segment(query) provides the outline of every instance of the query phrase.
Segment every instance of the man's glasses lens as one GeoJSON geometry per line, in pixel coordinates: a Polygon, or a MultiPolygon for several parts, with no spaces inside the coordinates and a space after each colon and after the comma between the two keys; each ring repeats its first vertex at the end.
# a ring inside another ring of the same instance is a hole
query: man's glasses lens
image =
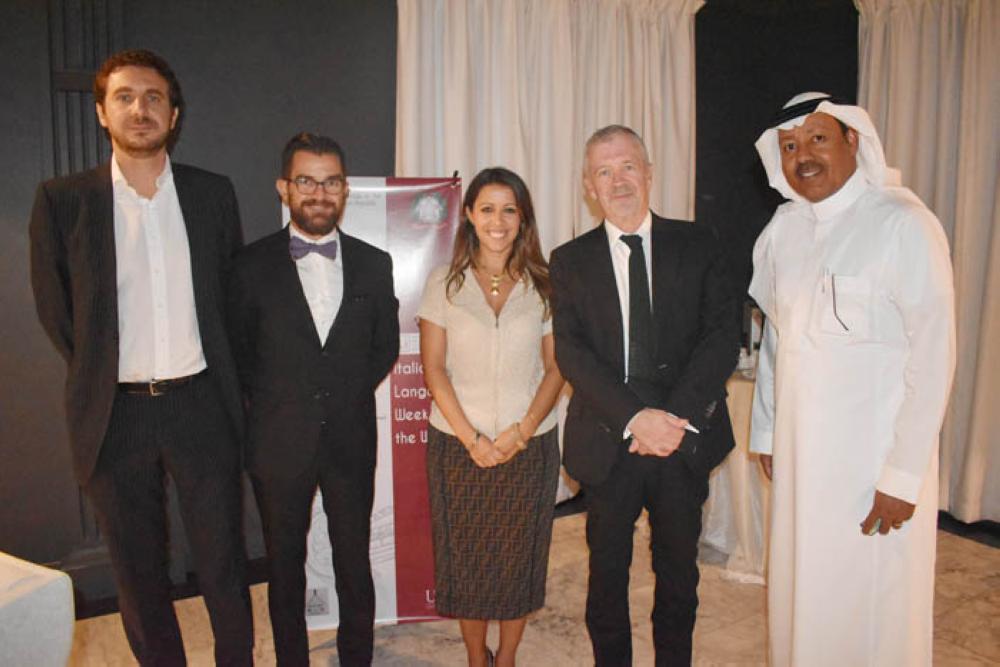
{"type": "Polygon", "coordinates": [[[332,177],[320,182],[317,181],[307,176],[299,176],[292,180],[300,194],[313,194],[317,189],[317,187],[321,185],[326,193],[331,194],[339,194],[343,189],[345,181],[342,177],[332,177]]]}

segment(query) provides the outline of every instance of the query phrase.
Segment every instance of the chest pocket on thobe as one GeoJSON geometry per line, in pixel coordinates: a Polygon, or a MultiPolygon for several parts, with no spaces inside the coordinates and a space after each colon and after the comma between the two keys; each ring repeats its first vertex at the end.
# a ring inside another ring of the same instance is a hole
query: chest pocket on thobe
{"type": "Polygon", "coordinates": [[[864,277],[830,273],[824,277],[819,288],[820,293],[815,303],[814,324],[822,334],[844,337],[852,339],[869,339],[874,329],[874,291],[870,280],[864,277]]]}

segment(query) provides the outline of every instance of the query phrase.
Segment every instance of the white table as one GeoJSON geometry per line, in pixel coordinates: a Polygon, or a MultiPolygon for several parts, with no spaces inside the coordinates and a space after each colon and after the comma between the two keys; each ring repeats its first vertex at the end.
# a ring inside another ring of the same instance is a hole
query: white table
{"type": "Polygon", "coordinates": [[[727,383],[728,397],[727,402],[737,445],[727,458],[712,474],[710,481],[710,494],[704,509],[702,541],[718,551],[728,555],[724,577],[742,582],[763,584],[766,564],[770,484],[761,471],[757,456],[749,453],[750,420],[754,383],[737,373],[727,383]]]}

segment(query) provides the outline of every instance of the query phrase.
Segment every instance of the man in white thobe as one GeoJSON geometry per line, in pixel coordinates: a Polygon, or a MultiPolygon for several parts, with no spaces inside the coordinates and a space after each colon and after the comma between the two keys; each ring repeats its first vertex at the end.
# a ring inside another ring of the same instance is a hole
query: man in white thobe
{"type": "Polygon", "coordinates": [[[770,659],[772,665],[930,665],[932,657],[932,611],[938,489],[938,437],[950,390],[955,361],[952,273],[947,242],[939,221],[911,191],[898,185],[898,173],[886,167],[882,148],[868,114],[859,107],[840,104],[825,94],[808,93],[794,97],[756,143],[771,185],[791,201],[780,206],[756,243],[750,293],[767,316],[753,407],[751,450],[760,454],[765,473],[773,479],[769,582],[770,659]]]}

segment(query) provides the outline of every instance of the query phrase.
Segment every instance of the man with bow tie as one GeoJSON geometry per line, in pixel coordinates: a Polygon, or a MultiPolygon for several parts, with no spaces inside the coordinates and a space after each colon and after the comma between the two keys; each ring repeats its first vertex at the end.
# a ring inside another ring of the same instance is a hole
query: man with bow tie
{"type": "Polygon", "coordinates": [[[319,487],[328,523],[340,616],[337,644],[341,665],[371,664],[375,600],[369,555],[370,520],[373,501],[377,438],[374,392],[399,355],[398,302],[394,296],[391,257],[386,253],[338,230],[348,193],[343,150],[332,138],[303,132],[290,140],[282,153],[282,175],[275,183],[281,199],[291,213],[287,227],[248,246],[235,261],[229,292],[230,335],[247,406],[247,464],[262,519],[268,556],[270,614],[278,665],[307,665],[309,649],[304,615],[306,586],[304,567],[313,496],[319,487]]]}

